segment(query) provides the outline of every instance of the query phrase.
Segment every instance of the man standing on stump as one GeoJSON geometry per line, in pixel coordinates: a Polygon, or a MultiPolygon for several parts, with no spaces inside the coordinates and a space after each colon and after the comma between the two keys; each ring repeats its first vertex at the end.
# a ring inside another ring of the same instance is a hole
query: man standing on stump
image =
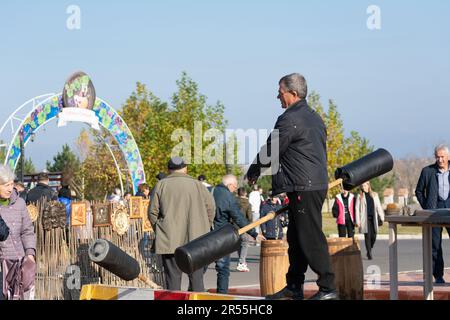
{"type": "Polygon", "coordinates": [[[260,175],[262,167],[272,167],[273,172],[272,183],[273,194],[278,194],[286,192],[289,199],[289,224],[287,234],[289,260],[290,264],[288,272],[286,276],[287,286],[277,293],[265,297],[269,299],[303,299],[303,286],[308,265],[318,276],[317,284],[320,290],[309,299],[314,300],[338,300],[327,242],[322,230],[322,207],[327,193],[328,183],[326,147],[326,128],[322,119],[306,102],[307,92],[307,86],[305,78],[299,74],[295,73],[283,77],[279,82],[278,98],[285,112],[278,118],[274,130],[269,137],[266,145],[261,150],[247,172],[247,177],[250,184],[255,184],[260,175]]]}

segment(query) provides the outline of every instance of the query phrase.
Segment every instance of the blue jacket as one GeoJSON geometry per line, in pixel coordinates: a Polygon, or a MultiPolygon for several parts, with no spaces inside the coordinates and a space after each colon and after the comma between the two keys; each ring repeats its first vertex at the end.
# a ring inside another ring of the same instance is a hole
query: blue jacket
{"type": "MultiPolygon", "coordinates": [[[[263,234],[266,239],[283,239],[283,227],[281,219],[281,215],[278,215],[277,217],[262,224],[261,229],[263,234]]],[[[282,206],[278,204],[274,204],[268,201],[261,206],[260,211],[260,218],[262,218],[272,211],[278,211],[282,206]]]]}
{"type": "MultiPolygon", "coordinates": [[[[214,227],[215,229],[219,228],[228,223],[232,222],[241,228],[251,223],[246,219],[244,215],[241,211],[235,197],[228,189],[225,185],[219,184],[214,188],[213,192],[213,196],[215,201],[216,207],[216,214],[214,220],[214,227]]],[[[254,228],[247,232],[247,233],[253,237],[256,238],[258,234],[254,228]]]]}
{"type": "Polygon", "coordinates": [[[59,197],[58,200],[66,206],[66,225],[69,226],[70,224],[71,206],[71,204],[72,200],[64,197],[59,197]]]}

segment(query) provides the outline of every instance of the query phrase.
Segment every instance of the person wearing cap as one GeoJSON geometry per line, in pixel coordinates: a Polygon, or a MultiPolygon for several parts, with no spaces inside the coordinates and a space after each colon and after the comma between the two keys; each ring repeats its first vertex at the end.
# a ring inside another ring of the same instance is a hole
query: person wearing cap
{"type": "MultiPolygon", "coordinates": [[[[214,200],[206,188],[196,179],[187,174],[187,165],[181,157],[172,157],[168,163],[169,175],[158,182],[154,188],[148,211],[148,217],[155,232],[155,253],[161,255],[164,268],[165,281],[164,288],[170,290],[181,290],[182,273],[175,261],[174,253],[177,248],[209,232],[214,218],[215,210],[214,200]]],[[[188,275],[190,282],[190,290],[198,292],[205,291],[203,279],[203,269],[201,268],[188,275]]]]}
{"type": "Polygon", "coordinates": [[[52,189],[49,185],[49,178],[47,173],[43,172],[38,175],[38,182],[36,186],[28,192],[27,197],[26,204],[32,203],[36,203],[41,200],[45,199],[49,201],[54,200],[58,200],[57,194],[52,189]]]}

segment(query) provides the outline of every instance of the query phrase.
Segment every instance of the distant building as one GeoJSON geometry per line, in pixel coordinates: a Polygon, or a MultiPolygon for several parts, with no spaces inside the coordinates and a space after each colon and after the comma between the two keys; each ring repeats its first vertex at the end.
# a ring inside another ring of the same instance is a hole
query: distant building
{"type": "Polygon", "coordinates": [[[392,188],[386,188],[383,193],[384,198],[383,201],[383,206],[385,207],[389,204],[395,203],[394,202],[394,189],[392,188]]]}

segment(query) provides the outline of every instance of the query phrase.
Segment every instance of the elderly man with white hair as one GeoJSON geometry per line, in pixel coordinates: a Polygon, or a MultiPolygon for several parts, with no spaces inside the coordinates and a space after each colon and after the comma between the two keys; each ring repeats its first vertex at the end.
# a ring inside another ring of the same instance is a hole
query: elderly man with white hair
{"type": "MultiPolygon", "coordinates": [[[[238,188],[237,178],[233,175],[225,175],[222,180],[222,183],[216,186],[213,191],[213,194],[216,206],[216,214],[214,220],[214,228],[217,229],[224,225],[232,222],[241,228],[251,223],[246,219],[244,214],[241,211],[234,195],[233,194],[238,188]]],[[[229,278],[230,272],[230,254],[216,261],[216,270],[218,275],[217,280],[217,293],[228,293],[229,278]]],[[[248,234],[257,240],[264,240],[263,236],[258,234],[255,229],[251,229],[248,234]]]]}
{"type": "MultiPolygon", "coordinates": [[[[436,162],[433,164],[423,168],[415,192],[418,200],[423,209],[433,209],[450,208],[450,186],[449,163],[449,148],[445,145],[438,145],[435,149],[434,155],[436,162]]],[[[432,247],[433,269],[433,275],[437,284],[445,283],[444,276],[444,263],[442,249],[442,227],[432,227],[432,247]]],[[[450,236],[450,228],[446,228],[448,232],[450,236]]]]}
{"type": "Polygon", "coordinates": [[[36,241],[36,237],[32,223],[24,200],[20,198],[18,193],[14,186],[14,175],[8,166],[0,165],[0,215],[9,229],[9,235],[5,241],[0,241],[0,260],[1,264],[0,281],[0,300],[5,299],[11,300],[22,299],[32,299],[34,294],[36,241]]]}

